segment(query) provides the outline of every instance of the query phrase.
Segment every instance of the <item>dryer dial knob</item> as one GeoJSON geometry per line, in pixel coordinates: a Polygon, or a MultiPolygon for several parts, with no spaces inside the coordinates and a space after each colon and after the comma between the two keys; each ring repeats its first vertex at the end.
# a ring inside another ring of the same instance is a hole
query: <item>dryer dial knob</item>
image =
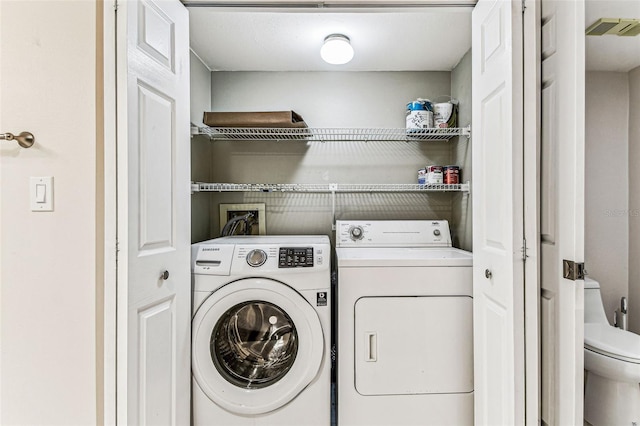
{"type": "Polygon", "coordinates": [[[352,226],[349,230],[350,238],[355,241],[357,240],[361,240],[364,236],[364,231],[362,227],[360,226],[352,226]]]}
{"type": "Polygon", "coordinates": [[[262,265],[266,262],[267,258],[266,252],[260,249],[254,249],[249,252],[246,257],[246,260],[249,265],[253,267],[258,267],[262,265]]]}

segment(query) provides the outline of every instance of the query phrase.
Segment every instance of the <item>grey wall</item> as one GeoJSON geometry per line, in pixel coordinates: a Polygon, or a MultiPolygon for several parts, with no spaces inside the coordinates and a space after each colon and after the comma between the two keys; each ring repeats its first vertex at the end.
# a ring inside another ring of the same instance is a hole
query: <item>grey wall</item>
{"type": "MultiPolygon", "coordinates": [[[[451,76],[451,96],[459,100],[459,108],[458,123],[459,127],[465,127],[471,124],[472,109],[471,104],[472,74],[471,49],[463,57],[453,70],[451,76]]],[[[453,208],[452,212],[453,224],[458,240],[459,247],[466,250],[472,251],[472,192],[456,194],[453,199],[453,208]]],[[[452,157],[461,168],[461,181],[471,181],[472,171],[472,139],[460,138],[452,143],[452,157]]]]}
{"type": "Polygon", "coordinates": [[[640,334],[640,66],[629,73],[629,175],[629,213],[628,217],[629,225],[629,293],[630,315],[629,313],[630,330],[640,334]]]}
{"type": "Polygon", "coordinates": [[[212,102],[211,106],[213,111],[249,111],[294,110],[303,116],[309,127],[387,127],[396,128],[405,126],[405,111],[406,103],[419,97],[433,97],[450,94],[451,76],[449,72],[212,72],[211,76],[212,80],[212,102]]]}
{"type": "MultiPolygon", "coordinates": [[[[202,127],[203,112],[210,110],[211,98],[211,71],[191,51],[190,56],[190,91],[191,123],[202,127]]],[[[191,138],[191,172],[192,180],[196,181],[207,182],[211,181],[212,147],[207,138],[202,136],[196,136],[191,138]]],[[[210,198],[208,194],[194,193],[191,198],[192,203],[191,214],[191,234],[192,242],[197,242],[210,238],[211,233],[210,224],[210,198]]]]}
{"type": "MultiPolygon", "coordinates": [[[[404,128],[406,103],[419,97],[433,98],[450,94],[452,81],[450,72],[212,72],[212,111],[250,111],[293,110],[301,114],[310,127],[341,127],[404,128]]],[[[217,141],[211,143],[213,154],[211,177],[212,182],[260,183],[417,183],[417,169],[429,164],[457,164],[453,157],[456,150],[448,142],[368,142],[338,142],[316,143],[294,142],[231,142],[217,141]]],[[[317,194],[208,193],[211,203],[211,237],[219,232],[219,203],[262,202],[266,203],[267,229],[268,234],[331,234],[332,214],[331,196],[317,194]]],[[[338,194],[336,202],[336,219],[454,219],[452,213],[455,194],[338,194]]]]}
{"type": "Polygon", "coordinates": [[[585,260],[589,275],[600,282],[605,310],[610,321],[621,297],[628,295],[629,263],[629,163],[627,159],[629,151],[629,81],[627,73],[607,72],[588,72],[586,76],[586,147],[585,182],[586,186],[585,203],[585,260]]]}
{"type": "Polygon", "coordinates": [[[202,120],[204,111],[208,111],[211,105],[211,72],[200,60],[193,52],[190,52],[190,117],[191,123],[199,126],[203,125],[202,120]]]}

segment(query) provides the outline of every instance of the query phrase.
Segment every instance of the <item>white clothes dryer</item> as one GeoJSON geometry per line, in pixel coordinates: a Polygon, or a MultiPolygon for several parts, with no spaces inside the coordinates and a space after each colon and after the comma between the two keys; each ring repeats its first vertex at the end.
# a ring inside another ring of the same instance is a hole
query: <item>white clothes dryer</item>
{"type": "Polygon", "coordinates": [[[371,425],[473,425],[473,398],[472,253],[452,247],[448,223],[444,221],[337,221],[336,240],[338,274],[337,297],[337,417],[339,426],[371,425]]]}
{"type": "Polygon", "coordinates": [[[193,297],[192,350],[192,376],[193,424],[197,426],[262,425],[329,425],[331,404],[330,387],[331,354],[330,341],[330,244],[327,236],[246,236],[220,238],[192,245],[193,297]]]}

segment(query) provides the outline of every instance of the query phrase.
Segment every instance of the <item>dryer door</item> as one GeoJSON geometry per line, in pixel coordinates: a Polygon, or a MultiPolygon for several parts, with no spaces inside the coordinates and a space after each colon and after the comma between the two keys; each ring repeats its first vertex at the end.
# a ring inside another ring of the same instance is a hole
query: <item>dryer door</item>
{"type": "Polygon", "coordinates": [[[250,278],[229,283],[213,293],[200,306],[193,320],[192,355],[192,371],[197,384],[210,399],[225,409],[238,414],[263,414],[282,407],[298,395],[318,375],[325,349],[323,331],[316,311],[306,299],[290,287],[280,282],[268,279],[250,278]]]}
{"type": "Polygon", "coordinates": [[[358,299],[355,305],[355,386],[360,395],[399,395],[469,393],[473,391],[473,369],[472,298],[467,296],[433,296],[429,297],[365,297],[358,299]]]}

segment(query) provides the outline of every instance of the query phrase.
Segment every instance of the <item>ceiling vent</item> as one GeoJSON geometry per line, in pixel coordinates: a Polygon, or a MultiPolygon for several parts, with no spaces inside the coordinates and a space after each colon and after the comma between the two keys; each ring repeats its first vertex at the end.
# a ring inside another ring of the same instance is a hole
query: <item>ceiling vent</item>
{"type": "Polygon", "coordinates": [[[635,36],[640,34],[640,20],[633,19],[605,18],[601,18],[587,28],[586,35],[598,36],[607,35],[630,36],[635,36]]]}

